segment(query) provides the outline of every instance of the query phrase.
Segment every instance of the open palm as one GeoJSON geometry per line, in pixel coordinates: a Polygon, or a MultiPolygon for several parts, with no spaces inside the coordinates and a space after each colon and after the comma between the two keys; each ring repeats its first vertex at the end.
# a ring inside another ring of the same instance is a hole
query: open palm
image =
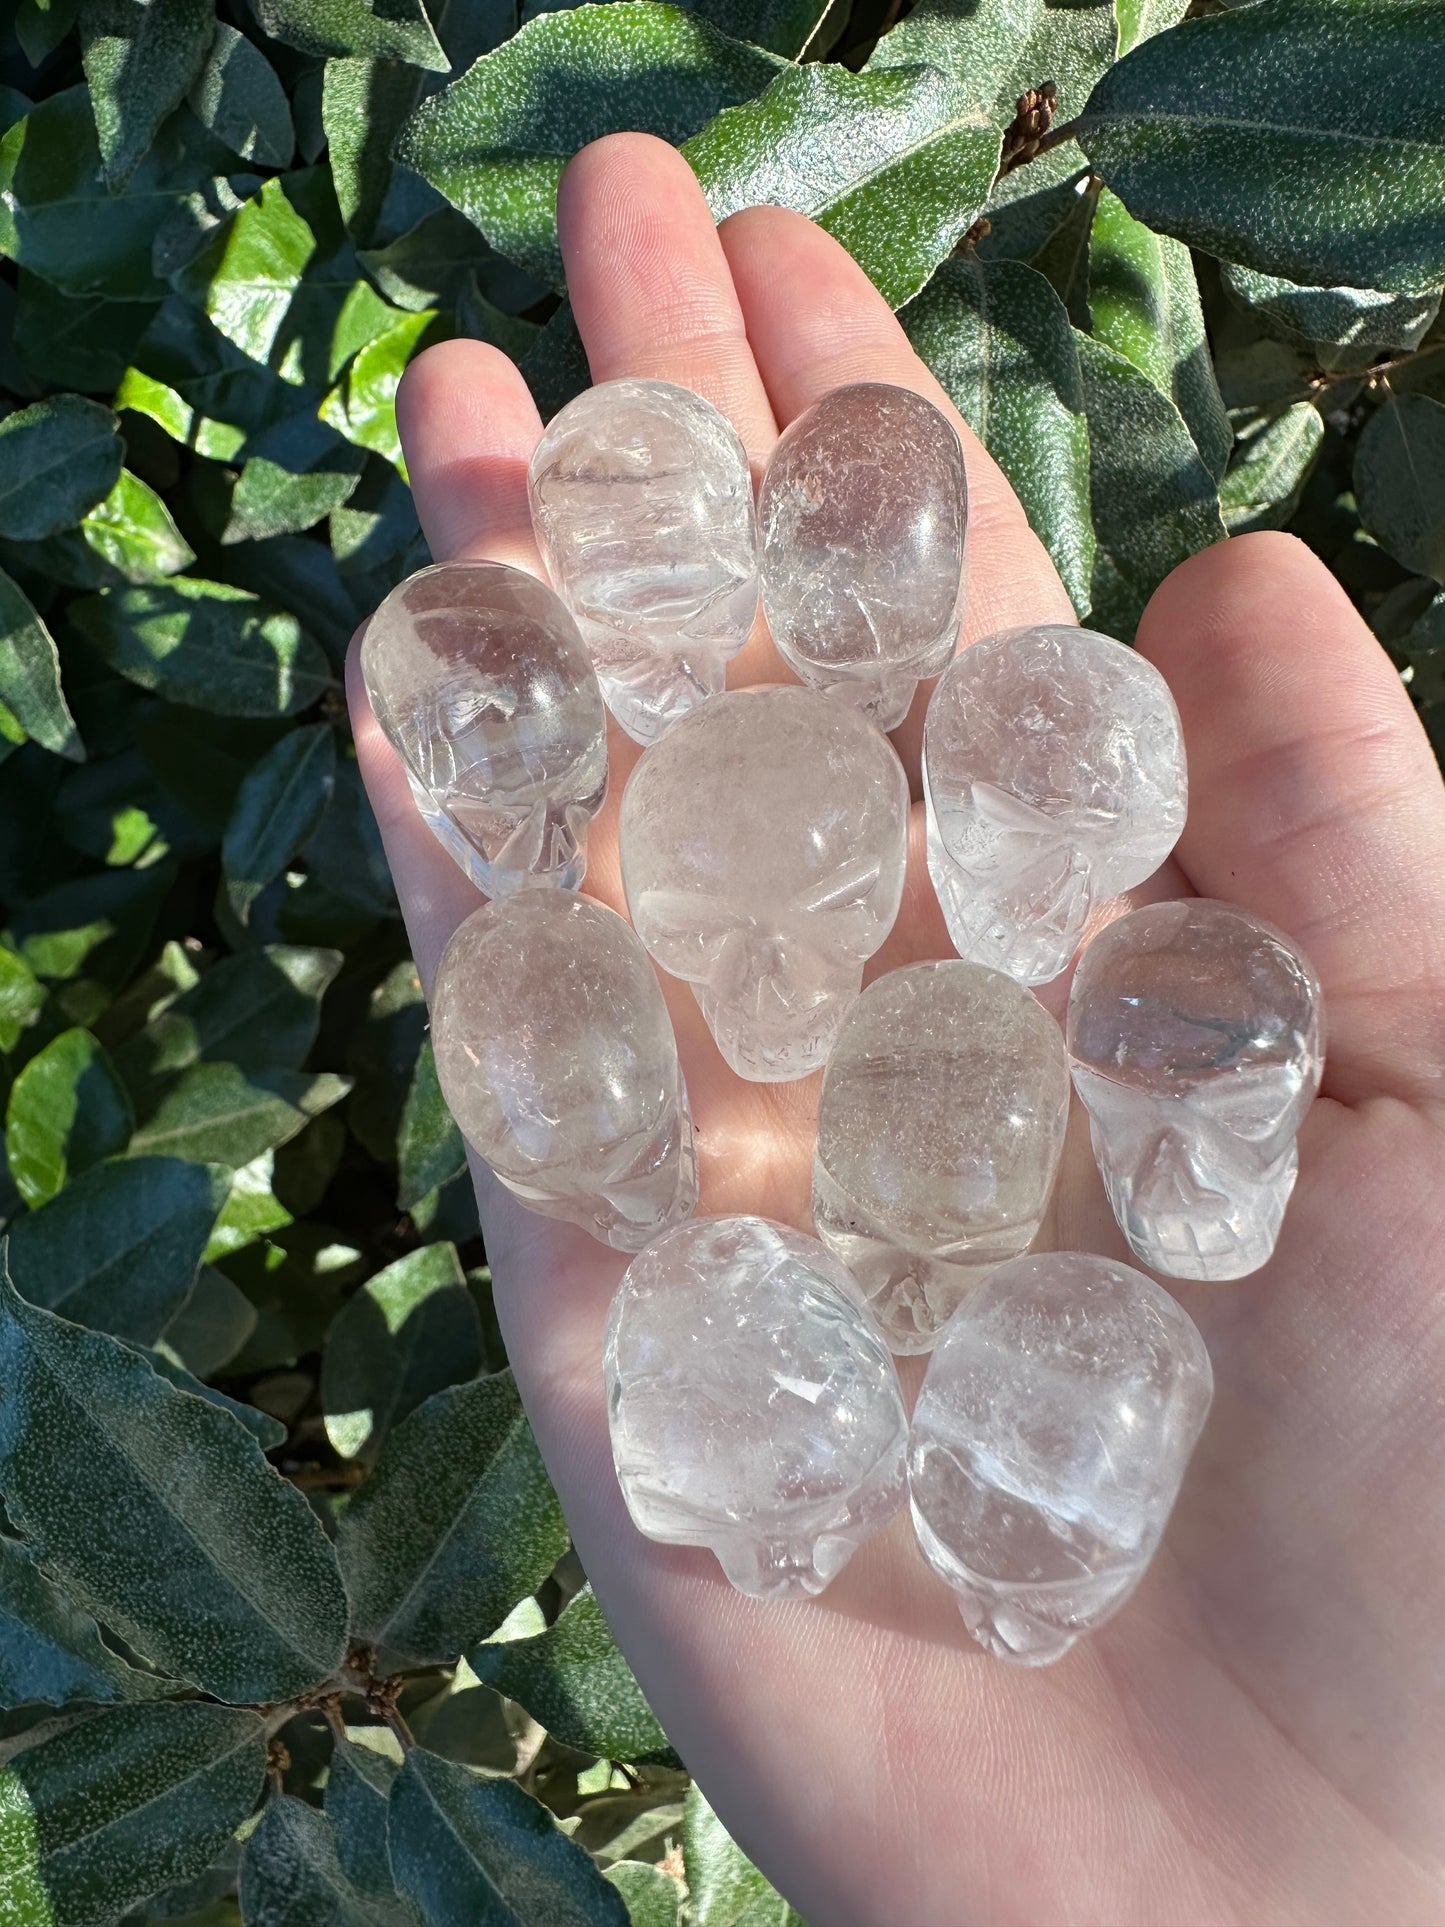
{"type": "MultiPolygon", "coordinates": [[[[1303,1131],[1300,1181],[1274,1262],[1241,1284],[1177,1288],[1213,1353],[1217,1400],[1159,1557],[1127,1610],[1052,1670],[1019,1672],[981,1653],[899,1517],[818,1600],[765,1605],[733,1593],[709,1554],[649,1544],[631,1528],[610,1464],[600,1357],[605,1311],[625,1260],[573,1229],[526,1213],[476,1167],[499,1314],[520,1389],[585,1565],[617,1638],[676,1745],[738,1841],[817,1927],[936,1927],[976,1921],[1440,1921],[1445,1914],[1445,800],[1429,749],[1393,670],[1324,568],[1287,537],[1234,540],[1183,565],[1154,596],[1138,637],[1179,700],[1191,765],[1191,818],[1173,863],[1134,899],[1204,893],[1265,914],[1301,942],[1324,980],[1330,1048],[1324,1090],[1303,1131]]],[[[565,177],[558,210],[570,292],[595,379],[647,375],[691,386],[730,416],[758,468],[782,425],[841,381],[895,381],[948,405],[878,294],[838,244],[796,214],[755,208],[715,229],[691,172],[674,151],[644,136],[616,136],[583,151],[565,177]]],[[[534,568],[525,469],[542,425],[518,371],[484,344],[434,347],[408,370],[397,408],[417,504],[436,558],[486,557],[534,568]]],[[[750,1086],[725,1069],[686,986],[665,979],[698,1132],[704,1212],[750,1211],[806,1227],[818,1082],[750,1086]]],[[[356,739],[424,982],[476,895],[415,814],[401,769],[372,719],[352,663],[356,739]]],[[[971,482],[969,639],[1022,621],[1071,619],[1068,600],[1000,472],[960,422],[971,482]]],[[[1077,1114],[1044,1243],[1121,1254],[1077,1114]]],[[[951,953],[925,869],[919,803],[899,924],[870,972],[951,953]]],[[[610,798],[591,835],[587,891],[621,910],[616,808],[638,750],[614,728],[610,798]]],[[[735,686],[787,677],[761,627],[728,678],[735,686]]],[[[922,699],[895,738],[917,793],[922,699]]]]}

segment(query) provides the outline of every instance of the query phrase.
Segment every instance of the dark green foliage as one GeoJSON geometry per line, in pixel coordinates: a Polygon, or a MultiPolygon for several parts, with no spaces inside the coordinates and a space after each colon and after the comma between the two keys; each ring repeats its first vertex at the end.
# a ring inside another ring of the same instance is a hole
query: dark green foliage
{"type": "Polygon", "coordinates": [[[1126,639],[1165,573],[1227,532],[1292,528],[1330,564],[1393,656],[1437,741],[1445,741],[1445,191],[1445,0],[680,0],[19,0],[0,45],[0,1210],[13,1284],[0,1287],[0,1913],[40,1924],[193,1919],[198,1927],[450,1927],[450,1922],[744,1927],[797,1921],[687,1781],[584,1584],[504,1358],[461,1139],[440,1096],[419,982],[348,733],[342,687],[349,638],[393,585],[428,559],[402,460],[394,401],[407,363],[448,335],[484,338],[520,362],[545,416],[589,379],[563,283],[554,201],[566,158],[598,134],[639,127],[682,146],[718,217],[762,199],[810,214],[851,249],[1011,482],[1083,619],[1126,639]],[[1054,144],[1022,158],[1015,103],[1053,82],[1054,144]]]}

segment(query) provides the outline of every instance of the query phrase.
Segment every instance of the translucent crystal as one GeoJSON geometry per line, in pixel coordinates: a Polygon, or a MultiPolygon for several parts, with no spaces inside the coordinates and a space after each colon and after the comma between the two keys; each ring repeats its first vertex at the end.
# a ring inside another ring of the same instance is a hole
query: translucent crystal
{"type": "Polygon", "coordinates": [[[962,449],[953,426],[933,404],[908,389],[881,383],[858,383],[828,392],[787,428],[769,459],[759,497],[762,596],[769,627],[782,655],[805,682],[853,701],[882,729],[892,729],[906,714],[920,678],[936,675],[953,655],[962,614],[967,491],[962,449]]]}
{"type": "Polygon", "coordinates": [[[864,962],[882,945],[897,915],[904,877],[908,804],[907,779],[893,747],[859,712],[804,688],[778,686],[725,693],[684,718],[642,756],[624,790],[620,826],[621,870],[632,920],[647,950],[664,970],[690,982],[725,1060],[739,1075],[758,1081],[793,1080],[821,1067],[861,979],[864,962]]]}
{"type": "Polygon", "coordinates": [[[1197,899],[1148,906],[1109,924],[1085,949],[1072,988],[1067,1030],[1074,1082],[1090,1114],[1093,1145],[1113,1209],[1134,1253],[1154,1270],[1179,1278],[1225,1281],[1253,1273],[1271,1256],[1297,1173],[1296,1134],[1319,1086],[1324,1053],[1319,982],[1299,949],[1271,924],[1229,904],[1197,899]]]}
{"type": "Polygon", "coordinates": [[[863,1542],[885,1525],[903,1502],[907,1420],[894,1364],[846,1269],[819,1242],[759,1217],[700,1219],[657,1238],[628,1268],[610,1310],[604,1356],[612,1447],[619,1482],[635,1525],[652,1540],[712,1548],[735,1588],[759,1598],[819,1593],[863,1542]]]}
{"type": "Polygon", "coordinates": [[[438,839],[481,891],[492,898],[534,884],[576,888],[586,871],[586,828],[602,803],[607,781],[605,715],[595,673],[572,619],[553,591],[524,572],[492,562],[435,564],[409,577],[390,593],[367,625],[361,652],[362,673],[374,714],[406,768],[417,807],[438,839]]]}
{"type": "Polygon", "coordinates": [[[527,892],[479,908],[455,932],[442,956],[432,996],[432,1025],[437,1073],[443,1094],[462,1133],[503,1183],[530,1209],[579,1224],[601,1241],[635,1252],[659,1231],[688,1217],[697,1202],[697,1177],[692,1126],[671,1025],[655,974],[627,921],[591,899],[560,892],[527,892]]]}
{"type": "Polygon", "coordinates": [[[1193,1322],[1161,1287],[1126,1265],[1086,1253],[1064,1252],[1018,1259],[998,1271],[952,1315],[930,1360],[914,1413],[909,1444],[909,1485],[914,1526],[927,1561],[954,1590],[969,1630],[993,1655],[1025,1665],[1049,1664],[1111,1615],[1135,1588],[1158,1544],[1211,1401],[1212,1375],[1207,1349],[1193,1322]]]}
{"type": "Polygon", "coordinates": [[[957,953],[1032,984],[1050,980],[1068,965],[1093,906],[1145,880],[1168,857],[1184,825],[1187,800],[1185,758],[1178,712],[1162,675],[1138,653],[1098,633],[1062,625],[1042,625],[996,633],[960,653],[935,688],[924,729],[929,871],[957,953]]]}
{"type": "Polygon", "coordinates": [[[533,526],[552,580],[575,616],[595,662],[606,702],[628,734],[641,743],[653,742],[672,722],[723,688],[726,664],[746,643],[758,601],[756,534],[750,468],[744,447],[725,417],[692,391],[660,380],[630,378],[604,382],[578,395],[550,424],[531,459],[530,484],[533,526]]]}
{"type": "Polygon", "coordinates": [[[988,1273],[1026,1250],[1041,1226],[1061,1155],[1070,1094],[1067,1060],[1059,1027],[1031,993],[1000,973],[975,964],[947,960],[909,966],[876,979],[851,1006],[828,1061],[821,1100],[813,1180],[813,1211],[817,1233],[851,1270],[895,1353],[930,1351],[945,1320],[988,1273]]]}

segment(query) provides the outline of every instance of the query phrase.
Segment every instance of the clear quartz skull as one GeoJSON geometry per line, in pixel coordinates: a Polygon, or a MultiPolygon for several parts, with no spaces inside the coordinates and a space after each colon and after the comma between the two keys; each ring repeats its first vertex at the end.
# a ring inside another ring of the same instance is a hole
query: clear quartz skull
{"type": "Polygon", "coordinates": [[[882,945],[897,915],[904,880],[908,802],[907,779],[892,745],[859,712],[806,689],[776,686],[723,694],[681,720],[642,757],[628,780],[621,807],[620,854],[629,912],[645,947],[664,971],[690,982],[721,1053],[734,1072],[753,1081],[788,1081],[821,1068],[861,980],[864,963],[882,945]]]}
{"type": "Polygon", "coordinates": [[[999,972],[958,960],[909,965],[875,980],[851,1006],[827,1064],[820,1107],[813,1179],[813,1214],[818,1236],[849,1266],[895,1353],[928,1352],[956,1305],[994,1269],[1025,1252],[1040,1228],[1059,1165],[1070,1098],[1068,1066],[1059,1026],[1030,992],[999,972]]]}
{"type": "Polygon", "coordinates": [[[915,1532],[929,1565],[954,1589],[962,1616],[977,1640],[995,1656],[1031,1667],[1051,1663],[1114,1613],[1136,1587],[1156,1549],[1211,1402],[1213,1373],[1198,1329],[1166,1291],[1131,1267],[1091,1254],[1062,1252],[1021,1258],[1000,1269],[953,1313],[931,1358],[916,1405],[909,1439],[909,1488],[915,1532]]]}
{"type": "Polygon", "coordinates": [[[1142,882],[1167,858],[1184,826],[1187,803],[1186,767],[1179,715],[1163,676],[1138,653],[1096,632],[1063,625],[1040,625],[991,634],[960,653],[935,687],[925,726],[924,766],[929,870],[955,948],[962,957],[997,968],[1029,985],[1049,981],[1067,966],[1094,906],[1142,882]]]}
{"type": "Polygon", "coordinates": [[[1193,1280],[1233,1280],[1258,1270],[1272,1255],[1297,1172],[1296,1134],[1318,1089],[1324,1057],[1320,984],[1306,959],[1289,938],[1253,914],[1221,902],[1198,899],[1149,905],[1108,925],[1086,948],[1074,979],[1067,1022],[1074,1083],[1090,1114],[1092,1142],[1111,1204],[1133,1252],[1155,1271],[1193,1280]]]}
{"type": "Polygon", "coordinates": [[[909,389],[882,383],[857,383],[829,391],[787,427],[769,459],[759,495],[762,599],[768,624],[781,655],[806,683],[856,703],[881,729],[892,729],[905,717],[920,679],[939,674],[954,652],[963,611],[967,489],[963,455],[956,430],[935,405],[909,389]]]}
{"type": "Polygon", "coordinates": [[[628,734],[644,745],[724,685],[726,663],[742,649],[755,619],[758,597],[756,528],[750,469],[743,445],[727,420],[703,398],[680,386],[652,379],[628,378],[601,383],[577,396],[551,422],[531,459],[529,485],[533,525],[550,577],[575,617],[594,660],[607,704],[628,734]]]}
{"type": "Polygon", "coordinates": [[[605,1244],[635,1252],[659,1231],[690,1216],[698,1188],[692,1125],[671,1025],[655,973],[626,920],[592,899],[561,892],[528,892],[485,905],[464,921],[445,947],[432,993],[432,1026],[437,1072],[443,1094],[462,1133],[503,1184],[530,1209],[580,1225],[605,1244]]]}
{"type": "Polygon", "coordinates": [[[597,679],[574,622],[552,589],[523,572],[494,562],[436,564],[412,575],[390,592],[366,627],[360,656],[365,687],[378,723],[403,762],[417,806],[439,841],[484,895],[494,897],[535,885],[576,888],[586,871],[586,829],[602,804],[607,782],[606,718],[597,679]]]}
{"type": "Polygon", "coordinates": [[[628,1267],[611,1307],[603,1356],[611,1437],[617,1475],[633,1521],[647,1537],[667,1543],[711,1548],[736,1589],[762,1599],[817,1594],[866,1540],[887,1524],[903,1503],[907,1421],[896,1368],[846,1269],[818,1241],[757,1217],[698,1219],[658,1238],[628,1267]]]}

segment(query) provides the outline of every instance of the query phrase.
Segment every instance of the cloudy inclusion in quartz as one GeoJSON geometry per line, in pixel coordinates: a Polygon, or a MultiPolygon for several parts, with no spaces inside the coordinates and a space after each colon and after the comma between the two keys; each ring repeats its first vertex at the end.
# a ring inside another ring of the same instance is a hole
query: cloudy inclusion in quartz
{"type": "Polygon", "coordinates": [[[1039,1230],[1058,1168],[1068,1113],[1069,1070],[1059,1027],[1031,993],[998,972],[960,960],[918,964],[888,973],[865,989],[849,1011],[825,1069],[813,1177],[813,1213],[818,1236],[850,1267],[894,1351],[909,1354],[931,1349],[942,1325],[964,1296],[994,1269],[1025,1251],[1039,1230]]]}
{"type": "Polygon", "coordinates": [[[619,827],[623,880],[632,921],[652,957],[665,971],[690,982],[725,1061],[741,1076],[757,1081],[787,1081],[821,1068],[861,979],[864,962],[882,945],[897,915],[904,880],[908,804],[907,779],[893,746],[856,711],[809,690],[778,686],[723,694],[683,719],[642,756],[624,791],[619,827]]]}
{"type": "Polygon", "coordinates": [[[533,524],[549,574],[574,616],[593,657],[606,702],[629,735],[646,744],[724,685],[726,663],[742,649],[755,619],[758,596],[756,528],[749,461],[735,430],[715,408],[687,389],[662,381],[628,377],[599,384],[576,397],[551,422],[534,453],[528,478],[533,524]]]}
{"type": "Polygon", "coordinates": [[[909,1487],[915,1531],[928,1562],[954,1590],[969,1630],[993,1655],[1028,1666],[1053,1662],[1118,1609],[1139,1581],[1158,1544],[1211,1401],[1212,1375],[1207,1349],[1193,1322],[1161,1287],[1126,1265],[1089,1254],[1066,1252],[1019,1259],[997,1271],[953,1314],[930,1360],[914,1413],[909,1444],[909,1487]]]}
{"type": "Polygon", "coordinates": [[[959,654],[933,691],[925,728],[924,766],[929,869],[954,947],[962,957],[997,968],[1029,985],[1050,980],[1067,966],[1094,906],[1151,876],[1170,853],[1184,825],[1188,800],[1181,724],[1171,693],[1159,672],[1135,651],[1095,632],[1061,624],[999,631],[959,654]]]}
{"type": "Polygon", "coordinates": [[[855,703],[882,729],[893,729],[906,715],[920,679],[938,674],[954,653],[963,609],[967,488],[962,450],[954,427],[934,405],[911,390],[882,383],[860,383],[833,389],[788,426],[769,459],[759,497],[762,598],[768,624],[779,651],[805,682],[855,703]]]}
{"type": "Polygon", "coordinates": [[[579,1224],[603,1242],[631,1252],[692,1213],[697,1197],[697,1174],[691,1121],[670,1021],[653,968],[627,921],[593,900],[559,892],[528,892],[481,907],[459,927],[443,953],[432,996],[432,1024],[438,1080],[462,1134],[509,1190],[532,1210],[579,1224]]]}
{"type": "Polygon", "coordinates": [[[1090,1114],[1093,1145],[1111,1203],[1133,1252],[1153,1269],[1178,1278],[1225,1281],[1253,1273],[1271,1257],[1297,1173],[1296,1134],[1320,1084],[1324,1048],[1319,984],[1307,960],[1289,938],[1262,919],[1226,903],[1198,899],[1147,906],[1112,923],[1086,948],[1072,986],[1068,1030],[1074,1082],[1090,1114]]]}
{"type": "Polygon", "coordinates": [[[360,655],[363,678],[376,719],[403,762],[418,809],[442,845],[483,893],[492,897],[535,885],[576,888],[586,872],[586,828],[602,803],[607,783],[605,715],[597,680],[575,625],[553,590],[521,571],[490,562],[439,564],[419,571],[390,592],[367,626],[360,655]]]}
{"type": "Polygon", "coordinates": [[[756,1217],[699,1219],[654,1241],[628,1268],[611,1307],[603,1356],[614,1465],[635,1525],[655,1541],[712,1548],[735,1588],[759,1598],[780,1598],[821,1592],[863,1542],[887,1524],[903,1502],[907,1423],[896,1368],[845,1267],[816,1240],[756,1217]]]}

